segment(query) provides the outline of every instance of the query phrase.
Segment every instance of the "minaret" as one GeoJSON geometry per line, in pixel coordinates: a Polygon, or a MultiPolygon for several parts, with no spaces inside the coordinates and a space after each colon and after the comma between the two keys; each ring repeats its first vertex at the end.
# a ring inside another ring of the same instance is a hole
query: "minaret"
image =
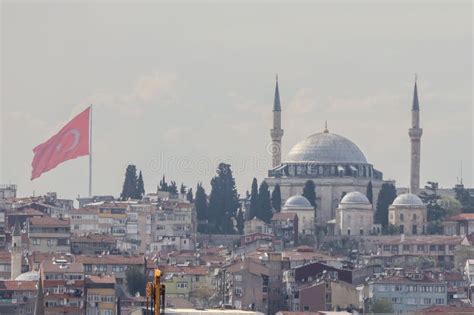
{"type": "Polygon", "coordinates": [[[419,119],[420,121],[419,112],[419,104],[417,88],[417,81],[415,75],[415,80],[413,100],[412,109],[412,122],[411,127],[409,130],[409,134],[411,141],[411,156],[410,179],[410,193],[415,194],[419,194],[420,184],[420,158],[421,150],[420,146],[421,138],[423,130],[419,126],[419,119]]]}
{"type": "Polygon", "coordinates": [[[278,76],[276,76],[276,83],[274,100],[273,113],[273,129],[271,129],[271,137],[272,141],[271,146],[269,151],[272,155],[272,167],[275,168],[281,164],[281,142],[284,131],[281,128],[281,106],[279,93],[278,80],[278,76]]]}
{"type": "Polygon", "coordinates": [[[11,254],[11,279],[14,280],[21,274],[22,256],[22,249],[21,230],[18,219],[15,222],[15,224],[12,235],[12,243],[10,252],[11,254]]]}

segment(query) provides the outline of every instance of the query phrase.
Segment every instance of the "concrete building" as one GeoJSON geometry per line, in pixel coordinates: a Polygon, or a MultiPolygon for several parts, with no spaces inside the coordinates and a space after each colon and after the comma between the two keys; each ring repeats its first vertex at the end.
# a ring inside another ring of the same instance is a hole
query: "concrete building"
{"type": "Polygon", "coordinates": [[[116,255],[96,255],[90,256],[80,255],[76,257],[76,261],[84,265],[84,271],[85,275],[96,275],[105,274],[114,275],[118,285],[126,285],[126,277],[125,273],[128,268],[134,268],[141,272],[145,273],[145,258],[141,255],[130,256],[116,255]]]}
{"type": "Polygon", "coordinates": [[[389,301],[392,305],[395,314],[408,314],[414,311],[433,305],[447,305],[447,282],[442,280],[431,278],[419,273],[414,273],[405,275],[396,275],[375,281],[369,284],[370,293],[373,301],[384,299],[389,301]]]}
{"type": "Polygon", "coordinates": [[[298,242],[298,217],[296,213],[290,212],[282,213],[284,212],[277,212],[273,214],[271,221],[272,229],[274,234],[278,239],[282,240],[284,246],[296,246],[298,242]]]}
{"type": "Polygon", "coordinates": [[[103,275],[101,276],[91,275],[85,277],[85,298],[86,302],[85,307],[85,315],[117,315],[117,299],[115,289],[115,277],[112,275],[103,275]]]}
{"type": "Polygon", "coordinates": [[[41,263],[40,270],[43,293],[45,315],[55,315],[65,311],[69,314],[84,314],[84,267],[82,263],[74,262],[70,263],[65,260],[58,259],[53,261],[45,261],[41,263]]]}
{"type": "Polygon", "coordinates": [[[268,234],[272,234],[272,230],[270,225],[259,219],[255,217],[250,220],[245,221],[244,226],[244,234],[261,233],[268,234]]]}
{"type": "Polygon", "coordinates": [[[37,294],[37,281],[29,281],[21,280],[23,281],[9,280],[0,280],[0,314],[17,315],[33,315],[35,310],[35,306],[37,294]]]}
{"type": "Polygon", "coordinates": [[[117,246],[117,240],[113,236],[105,234],[85,234],[87,235],[75,236],[71,236],[71,251],[73,254],[94,255],[99,255],[109,253],[115,253],[118,251],[117,246]]]}
{"type": "Polygon", "coordinates": [[[287,199],[282,209],[281,213],[289,213],[296,214],[298,218],[298,233],[300,236],[307,235],[313,235],[315,228],[315,212],[314,208],[306,198],[300,195],[296,195],[287,199]]]}
{"type": "Polygon", "coordinates": [[[29,251],[52,252],[70,252],[70,231],[71,227],[68,219],[58,219],[47,217],[34,217],[27,220],[27,227],[29,242],[29,251]]]}
{"type": "Polygon", "coordinates": [[[426,207],[418,196],[413,194],[402,194],[397,196],[389,208],[389,223],[398,227],[400,234],[411,235],[424,234],[426,233],[427,217],[427,209],[426,207]]]}
{"type": "Polygon", "coordinates": [[[373,229],[373,219],[374,215],[372,205],[364,194],[356,191],[348,193],[344,196],[336,210],[336,214],[335,235],[344,235],[348,236],[353,235],[369,235],[373,229]]]}
{"type": "Polygon", "coordinates": [[[418,259],[421,257],[432,257],[436,263],[446,263],[444,262],[454,263],[455,254],[457,246],[470,246],[468,239],[462,236],[427,235],[425,236],[406,236],[402,235],[398,237],[383,239],[377,241],[377,246],[378,258],[382,258],[384,266],[391,266],[397,262],[410,261],[410,259],[418,259]]]}
{"type": "Polygon", "coordinates": [[[75,235],[82,235],[90,233],[94,234],[95,233],[100,233],[99,220],[99,207],[85,207],[83,208],[75,209],[71,211],[69,216],[70,220],[71,228],[71,233],[75,235]]]}
{"type": "Polygon", "coordinates": [[[445,219],[442,223],[445,236],[446,235],[469,235],[474,232],[474,213],[462,213],[455,215],[445,219]]]}

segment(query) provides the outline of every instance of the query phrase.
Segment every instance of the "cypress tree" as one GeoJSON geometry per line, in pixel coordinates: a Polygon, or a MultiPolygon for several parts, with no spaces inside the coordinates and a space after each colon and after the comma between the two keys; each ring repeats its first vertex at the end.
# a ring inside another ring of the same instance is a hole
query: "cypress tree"
{"type": "Polygon", "coordinates": [[[257,218],[258,218],[267,223],[270,223],[273,214],[272,212],[272,208],[269,187],[268,185],[264,180],[259,187],[258,196],[258,205],[257,218]]]}
{"type": "Polygon", "coordinates": [[[340,201],[342,201],[342,200],[347,193],[348,192],[344,191],[341,193],[340,201]]]}
{"type": "Polygon", "coordinates": [[[211,181],[211,190],[208,211],[209,209],[209,214],[208,219],[213,227],[215,233],[230,234],[235,234],[233,223],[233,219],[236,219],[237,215],[237,210],[240,206],[237,191],[235,185],[235,180],[233,177],[230,165],[224,163],[220,163],[217,170],[217,175],[211,181]]]}
{"type": "Polygon", "coordinates": [[[302,194],[310,203],[315,209],[316,207],[316,190],[315,184],[312,180],[308,180],[307,182],[306,180],[303,190],[303,194],[302,194]]]}
{"type": "Polygon", "coordinates": [[[137,195],[136,194],[136,199],[142,199],[145,193],[144,184],[142,173],[140,170],[139,175],[137,181],[137,187],[136,191],[137,195]]]}
{"type": "Polygon", "coordinates": [[[236,222],[238,233],[241,235],[243,235],[244,231],[244,217],[242,209],[240,208],[238,212],[236,222]]]}
{"type": "Polygon", "coordinates": [[[131,198],[135,198],[137,195],[137,181],[136,166],[134,165],[128,165],[126,169],[125,177],[121,194],[120,196],[121,200],[127,200],[131,198]]]}
{"type": "Polygon", "coordinates": [[[250,199],[250,210],[247,217],[247,220],[250,220],[257,216],[258,208],[258,186],[257,179],[253,178],[251,190],[250,199]]]}
{"type": "Polygon", "coordinates": [[[280,185],[278,184],[276,184],[272,192],[272,205],[273,209],[277,212],[280,212],[281,210],[281,196],[280,185]]]}
{"type": "Polygon", "coordinates": [[[373,204],[373,189],[371,181],[370,180],[367,186],[366,192],[366,196],[371,204],[373,204]]]}
{"type": "Polygon", "coordinates": [[[375,223],[381,224],[384,229],[388,226],[388,209],[389,207],[397,196],[396,189],[394,185],[390,183],[383,183],[380,191],[378,195],[375,217],[374,219],[375,223]]]}
{"type": "Polygon", "coordinates": [[[193,192],[192,188],[190,188],[187,193],[186,196],[186,200],[190,202],[191,204],[194,200],[193,192]]]}
{"type": "Polygon", "coordinates": [[[157,190],[167,192],[169,187],[168,186],[167,181],[166,183],[165,175],[163,175],[161,182],[160,180],[159,189],[157,190]]]}
{"type": "Polygon", "coordinates": [[[204,221],[208,219],[208,206],[206,194],[204,188],[203,188],[201,183],[198,183],[197,185],[195,199],[195,206],[197,215],[197,219],[200,221],[204,221]]]}
{"type": "Polygon", "coordinates": [[[175,181],[171,181],[167,191],[172,194],[177,194],[178,192],[178,190],[177,185],[175,181]]]}
{"type": "Polygon", "coordinates": [[[186,186],[182,183],[180,187],[180,193],[182,194],[186,194],[186,186]]]}

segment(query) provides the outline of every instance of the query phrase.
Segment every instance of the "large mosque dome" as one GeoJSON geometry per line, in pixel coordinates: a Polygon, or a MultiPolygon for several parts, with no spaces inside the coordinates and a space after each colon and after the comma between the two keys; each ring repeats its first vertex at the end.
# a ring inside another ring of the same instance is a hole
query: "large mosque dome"
{"type": "Polygon", "coordinates": [[[342,163],[367,164],[366,158],[360,149],[353,142],[346,138],[336,134],[332,133],[324,132],[311,135],[302,141],[298,143],[291,149],[286,158],[285,162],[302,162],[325,163],[342,163]]]}
{"type": "Polygon", "coordinates": [[[397,198],[393,201],[392,205],[397,206],[424,206],[423,202],[422,201],[417,195],[409,193],[405,193],[395,197],[397,198]]]}

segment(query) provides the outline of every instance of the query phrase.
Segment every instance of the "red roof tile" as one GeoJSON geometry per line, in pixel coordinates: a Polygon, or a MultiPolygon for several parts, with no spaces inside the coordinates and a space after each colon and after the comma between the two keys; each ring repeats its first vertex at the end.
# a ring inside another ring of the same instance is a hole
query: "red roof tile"
{"type": "Polygon", "coordinates": [[[37,281],[26,281],[6,280],[0,280],[0,291],[10,290],[21,291],[37,291],[37,281]]]}
{"type": "Polygon", "coordinates": [[[66,227],[70,226],[70,224],[69,219],[57,219],[49,217],[33,217],[29,219],[30,225],[36,226],[53,227],[66,227]]]}

